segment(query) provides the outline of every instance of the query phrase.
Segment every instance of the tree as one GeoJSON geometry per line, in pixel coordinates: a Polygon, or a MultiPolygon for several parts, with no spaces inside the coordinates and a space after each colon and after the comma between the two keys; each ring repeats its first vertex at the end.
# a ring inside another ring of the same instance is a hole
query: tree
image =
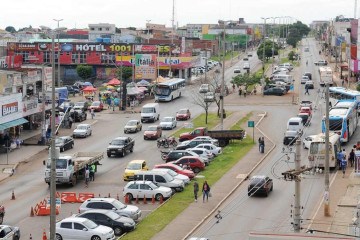
{"type": "Polygon", "coordinates": [[[299,21],[297,21],[297,22],[289,26],[289,32],[287,40],[287,44],[288,44],[295,48],[297,44],[303,37],[304,36],[308,35],[309,31],[310,33],[310,28],[306,25],[299,21]]]}
{"type": "Polygon", "coordinates": [[[251,85],[260,84],[260,82],[261,76],[257,76],[254,72],[253,74],[243,73],[245,74],[240,74],[234,77],[233,78],[231,82],[236,85],[239,86],[243,86],[245,87],[245,91],[247,91],[248,87],[251,85]]]}
{"type": "MultiPolygon", "coordinates": [[[[278,55],[279,49],[280,48],[278,44],[272,41],[266,40],[265,43],[265,61],[266,61],[273,56],[272,50],[274,45],[274,56],[278,55]]],[[[264,43],[262,43],[259,47],[257,51],[257,55],[259,59],[259,60],[263,61],[264,49],[264,43]]]]}
{"type": "Polygon", "coordinates": [[[15,33],[16,31],[14,27],[12,26],[7,26],[5,29],[5,31],[12,33],[15,33]]]}
{"type": "MultiPolygon", "coordinates": [[[[76,71],[78,75],[78,76],[84,80],[87,80],[92,76],[93,72],[93,67],[88,65],[79,65],[76,67],[76,71]]],[[[94,80],[90,81],[93,83],[94,80]]]]}
{"type": "Polygon", "coordinates": [[[295,52],[294,51],[290,51],[288,55],[288,59],[292,61],[296,60],[295,59],[295,52]]]}

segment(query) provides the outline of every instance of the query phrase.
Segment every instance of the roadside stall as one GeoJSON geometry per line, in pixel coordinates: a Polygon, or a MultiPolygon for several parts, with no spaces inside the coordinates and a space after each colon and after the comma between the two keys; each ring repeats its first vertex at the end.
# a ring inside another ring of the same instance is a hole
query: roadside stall
{"type": "Polygon", "coordinates": [[[130,107],[138,106],[144,99],[144,92],[139,89],[134,83],[130,83],[128,84],[127,85],[127,105],[130,107]]]}
{"type": "Polygon", "coordinates": [[[97,88],[95,88],[92,86],[88,86],[84,88],[83,91],[83,96],[88,100],[93,101],[93,100],[95,96],[95,94],[97,90],[97,88]]]}

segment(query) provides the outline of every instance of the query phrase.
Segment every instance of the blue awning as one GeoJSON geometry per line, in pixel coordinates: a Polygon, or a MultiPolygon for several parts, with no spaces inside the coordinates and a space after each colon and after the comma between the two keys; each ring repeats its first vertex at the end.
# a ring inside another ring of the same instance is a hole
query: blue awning
{"type": "Polygon", "coordinates": [[[21,119],[17,119],[6,123],[0,124],[0,130],[4,130],[15,126],[21,125],[28,122],[25,118],[19,118],[21,119]]]}

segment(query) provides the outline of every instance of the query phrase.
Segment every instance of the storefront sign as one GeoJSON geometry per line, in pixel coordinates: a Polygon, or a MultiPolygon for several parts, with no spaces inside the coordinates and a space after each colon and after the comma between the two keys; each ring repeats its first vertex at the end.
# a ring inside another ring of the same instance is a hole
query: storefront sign
{"type": "Polygon", "coordinates": [[[33,99],[24,101],[23,103],[23,107],[22,111],[23,113],[23,117],[40,112],[40,106],[39,106],[37,98],[35,100],[35,98],[33,99]]]}
{"type": "Polygon", "coordinates": [[[157,52],[158,50],[157,51],[157,46],[155,45],[135,45],[135,50],[133,51],[138,52],[157,52]]]}
{"type": "Polygon", "coordinates": [[[1,57],[0,60],[0,68],[4,69],[8,69],[17,68],[21,67],[22,63],[22,57],[21,55],[18,55],[14,56],[9,56],[1,57]]]}
{"type": "Polygon", "coordinates": [[[5,96],[1,96],[0,99],[0,105],[1,111],[0,120],[0,124],[2,124],[22,117],[22,109],[20,108],[22,99],[22,94],[20,93],[16,93],[18,94],[13,94],[5,96]]]}
{"type": "Polygon", "coordinates": [[[18,106],[18,102],[12,102],[2,105],[2,116],[6,116],[14,113],[17,113],[19,109],[18,106]]]}
{"type": "Polygon", "coordinates": [[[38,48],[36,43],[21,43],[10,42],[7,46],[9,51],[36,51],[38,48]]]}
{"type": "Polygon", "coordinates": [[[138,79],[155,79],[156,77],[156,59],[157,55],[155,54],[136,54],[135,57],[135,78],[138,79]]]}
{"type": "Polygon", "coordinates": [[[90,51],[105,52],[107,51],[104,45],[102,44],[75,44],[75,51],[83,51],[85,52],[90,51]]]}

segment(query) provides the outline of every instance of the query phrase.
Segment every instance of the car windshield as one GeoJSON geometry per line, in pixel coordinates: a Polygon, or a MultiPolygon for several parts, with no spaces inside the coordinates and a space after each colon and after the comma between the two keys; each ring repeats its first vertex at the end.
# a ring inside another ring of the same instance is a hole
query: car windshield
{"type": "Polygon", "coordinates": [[[137,170],[141,169],[141,164],[139,163],[129,163],[127,167],[127,169],[132,170],[137,170]]]}
{"type": "Polygon", "coordinates": [[[157,127],[155,126],[149,126],[147,130],[150,131],[157,131],[157,127]]]}
{"type": "Polygon", "coordinates": [[[184,109],[182,110],[181,110],[177,113],[182,114],[186,114],[187,112],[188,111],[184,109]]]}
{"type": "Polygon", "coordinates": [[[171,175],[173,177],[177,176],[178,174],[172,170],[170,169],[169,168],[167,172],[170,174],[168,175],[171,175]]]}
{"type": "MultiPolygon", "coordinates": [[[[121,202],[116,200],[117,201],[115,201],[112,203],[116,209],[122,209],[126,208],[126,205],[122,203],[121,202]]],[[[115,214],[117,215],[116,212],[115,214]]]]}
{"type": "Polygon", "coordinates": [[[266,181],[262,178],[255,178],[251,180],[251,185],[262,186],[265,182],[266,181]]]}
{"type": "Polygon", "coordinates": [[[57,159],[56,162],[56,169],[66,169],[67,167],[67,160],[65,159],[57,159]]]}
{"type": "Polygon", "coordinates": [[[151,181],[148,185],[153,189],[158,189],[159,187],[152,182],[151,181]]]}
{"type": "Polygon", "coordinates": [[[61,138],[55,138],[55,144],[61,144],[65,142],[65,139],[61,138]]]}
{"type": "Polygon", "coordinates": [[[172,122],[172,118],[170,117],[166,117],[162,119],[162,122],[172,122]]]}
{"type": "Polygon", "coordinates": [[[96,101],[97,102],[93,102],[92,105],[93,106],[99,106],[100,104],[100,102],[96,101]]]}
{"type": "Polygon", "coordinates": [[[124,145],[125,143],[125,141],[121,139],[115,139],[117,140],[112,140],[110,144],[113,145],[124,145]]]}
{"type": "Polygon", "coordinates": [[[90,229],[94,229],[98,227],[99,225],[94,222],[90,220],[86,220],[82,223],[86,228],[90,229]]]}
{"type": "Polygon", "coordinates": [[[130,121],[125,125],[130,126],[134,126],[138,123],[135,121],[130,121]]]}
{"type": "Polygon", "coordinates": [[[80,125],[76,127],[77,128],[75,129],[86,130],[87,126],[81,125],[80,125]]]}
{"type": "Polygon", "coordinates": [[[154,112],[154,108],[143,108],[142,111],[142,113],[153,113],[154,112]]]}

